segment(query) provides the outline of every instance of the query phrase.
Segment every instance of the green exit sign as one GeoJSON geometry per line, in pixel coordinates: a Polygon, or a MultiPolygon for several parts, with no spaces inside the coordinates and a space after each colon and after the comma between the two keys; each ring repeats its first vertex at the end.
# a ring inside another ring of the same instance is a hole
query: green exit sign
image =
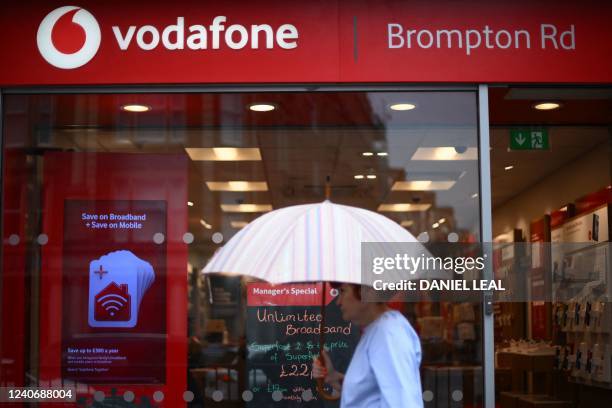
{"type": "Polygon", "coordinates": [[[547,130],[543,128],[528,128],[526,129],[513,129],[510,133],[510,150],[549,150],[549,140],[547,130]]]}

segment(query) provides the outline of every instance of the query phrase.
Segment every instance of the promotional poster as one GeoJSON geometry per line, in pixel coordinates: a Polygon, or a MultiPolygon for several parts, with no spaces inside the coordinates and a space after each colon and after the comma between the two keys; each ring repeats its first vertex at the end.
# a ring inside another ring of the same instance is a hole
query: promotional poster
{"type": "Polygon", "coordinates": [[[247,286],[247,383],[254,396],[247,407],[271,407],[281,405],[287,407],[337,407],[340,401],[326,401],[318,395],[311,370],[313,358],[320,354],[319,344],[321,329],[325,336],[325,344],[337,369],[344,373],[347,367],[360,336],[360,328],[342,319],[341,312],[337,302],[338,291],[327,286],[327,299],[325,326],[322,328],[321,301],[323,284],[297,284],[274,285],[263,283],[254,283],[247,286]],[[275,392],[282,392],[282,401],[274,400],[275,392]]]}
{"type": "Polygon", "coordinates": [[[165,339],[166,246],[164,242],[156,243],[153,237],[157,234],[166,234],[166,203],[162,201],[123,201],[66,200],[64,204],[63,287],[63,347],[62,372],[64,378],[82,382],[104,383],[121,381],[127,383],[164,383],[165,339]]]}

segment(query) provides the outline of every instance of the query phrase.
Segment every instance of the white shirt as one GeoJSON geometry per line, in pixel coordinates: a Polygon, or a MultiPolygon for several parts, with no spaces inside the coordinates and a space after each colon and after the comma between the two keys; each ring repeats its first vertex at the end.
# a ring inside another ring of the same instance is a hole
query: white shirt
{"type": "Polygon", "coordinates": [[[341,401],[340,408],[423,408],[423,403],[419,368],[421,360],[421,350],[419,338],[405,317],[397,311],[387,311],[365,328],[348,368],[342,386],[341,401]]]}

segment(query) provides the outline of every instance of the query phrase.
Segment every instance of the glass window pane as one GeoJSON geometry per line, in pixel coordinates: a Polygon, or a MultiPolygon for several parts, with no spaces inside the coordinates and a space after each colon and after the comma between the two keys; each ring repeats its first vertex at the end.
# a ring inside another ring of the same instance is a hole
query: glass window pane
{"type": "Polygon", "coordinates": [[[508,301],[495,304],[496,398],[502,406],[543,404],[569,407],[608,405],[610,400],[610,320],[606,314],[610,307],[610,281],[609,211],[612,200],[612,140],[610,130],[612,108],[611,89],[603,87],[507,87],[490,88],[491,166],[494,240],[504,245],[496,272],[516,276],[519,270],[525,271],[523,287],[530,296],[516,300],[516,293],[507,293],[508,301]]]}
{"type": "MultiPolygon", "coordinates": [[[[318,326],[321,316],[319,282],[283,285],[290,295],[272,301],[267,297],[274,288],[254,277],[203,273],[204,267],[219,248],[237,242],[240,233],[255,220],[275,210],[324,201],[364,209],[386,217],[423,242],[479,242],[477,99],[474,92],[441,91],[381,92],[125,94],[63,94],[9,95],[4,98],[2,308],[2,336],[3,385],[76,385],[80,403],[161,401],[173,406],[221,402],[220,406],[270,406],[281,400],[287,405],[324,406],[311,375],[313,355],[319,354],[318,326]]],[[[393,304],[418,332],[422,356],[420,368],[424,405],[482,405],[481,330],[480,304],[431,301],[393,304]]],[[[337,298],[331,296],[326,311],[327,345],[338,369],[346,371],[363,328],[343,315],[337,298]]],[[[248,244],[266,249],[266,243],[282,243],[301,218],[289,216],[248,244]]],[[[291,275],[311,263],[328,260],[292,257],[278,273],[291,275]]],[[[302,227],[309,233],[324,234],[305,223],[302,227]]]]}

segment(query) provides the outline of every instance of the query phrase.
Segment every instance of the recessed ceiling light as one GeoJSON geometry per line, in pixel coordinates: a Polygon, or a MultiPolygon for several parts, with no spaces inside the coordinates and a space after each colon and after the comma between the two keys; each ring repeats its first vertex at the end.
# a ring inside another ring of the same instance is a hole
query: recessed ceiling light
{"type": "Polygon", "coordinates": [[[211,225],[207,223],[204,219],[200,219],[200,224],[207,229],[211,229],[212,227],[211,225]]]}
{"type": "Polygon", "coordinates": [[[190,201],[189,202],[188,200],[187,205],[191,207],[194,206],[194,203],[190,201]]]}
{"type": "Polygon", "coordinates": [[[476,147],[462,147],[460,148],[452,146],[446,146],[444,147],[419,147],[415,152],[411,158],[411,160],[422,160],[426,161],[435,160],[477,160],[477,155],[478,151],[476,147]]]}
{"type": "Polygon", "coordinates": [[[376,179],[377,177],[376,175],[372,174],[368,174],[366,177],[369,179],[376,179]]]}
{"type": "Polygon", "coordinates": [[[248,225],[248,222],[246,221],[230,221],[230,224],[232,228],[240,229],[248,225]]]}
{"type": "Polygon", "coordinates": [[[260,112],[267,112],[275,110],[275,105],[267,103],[255,103],[248,106],[251,111],[260,112]]]}
{"type": "Polygon", "coordinates": [[[397,203],[393,204],[380,204],[378,208],[378,212],[405,212],[422,211],[426,211],[431,207],[431,203],[422,203],[418,204],[410,203],[397,203]]]}
{"type": "Polygon", "coordinates": [[[229,147],[215,147],[217,148],[212,148],[214,154],[219,160],[226,161],[235,161],[238,155],[238,149],[229,147]]]}
{"type": "Polygon", "coordinates": [[[364,175],[360,175],[362,174],[358,175],[355,175],[354,178],[357,179],[364,179],[364,175]]]}
{"type": "Polygon", "coordinates": [[[416,108],[416,105],[411,103],[394,103],[396,104],[392,104],[388,107],[392,110],[397,111],[405,111],[412,110],[416,108]]]}
{"type": "Polygon", "coordinates": [[[434,229],[439,227],[439,222],[438,224],[437,222],[432,225],[432,226],[434,229]]]}
{"type": "Polygon", "coordinates": [[[185,148],[186,152],[193,161],[260,161],[262,160],[259,148],[245,148],[223,147],[215,147],[213,148],[185,148]]]}
{"type": "Polygon", "coordinates": [[[438,222],[440,224],[441,224],[447,221],[446,220],[445,218],[441,218],[438,222]]]}
{"type": "Polygon", "coordinates": [[[149,106],[137,104],[128,104],[122,106],[121,109],[125,111],[132,112],[146,112],[150,110],[151,109],[149,106]]]}
{"type": "Polygon", "coordinates": [[[206,184],[208,188],[212,191],[238,191],[242,192],[257,191],[267,191],[268,187],[267,182],[263,181],[229,181],[223,182],[211,181],[207,181],[206,184]]]}
{"type": "Polygon", "coordinates": [[[554,102],[540,102],[533,105],[533,107],[537,110],[554,110],[560,108],[560,103],[554,102]]]}
{"type": "Polygon", "coordinates": [[[374,153],[372,152],[363,152],[362,155],[365,156],[373,156],[374,153]]]}
{"type": "Polygon", "coordinates": [[[504,168],[506,171],[511,170],[515,167],[512,165],[507,165],[509,166],[505,166],[504,168]]]}
{"type": "Polygon", "coordinates": [[[267,212],[272,210],[272,205],[268,204],[221,204],[222,211],[227,212],[240,212],[248,213],[267,212]]]}
{"type": "Polygon", "coordinates": [[[456,182],[453,180],[441,180],[437,181],[429,180],[413,180],[411,181],[396,181],[392,187],[392,191],[426,191],[443,190],[447,190],[453,187],[456,182]]]}
{"type": "Polygon", "coordinates": [[[379,152],[378,151],[377,156],[385,157],[383,156],[388,156],[388,153],[386,152],[379,152]]]}

